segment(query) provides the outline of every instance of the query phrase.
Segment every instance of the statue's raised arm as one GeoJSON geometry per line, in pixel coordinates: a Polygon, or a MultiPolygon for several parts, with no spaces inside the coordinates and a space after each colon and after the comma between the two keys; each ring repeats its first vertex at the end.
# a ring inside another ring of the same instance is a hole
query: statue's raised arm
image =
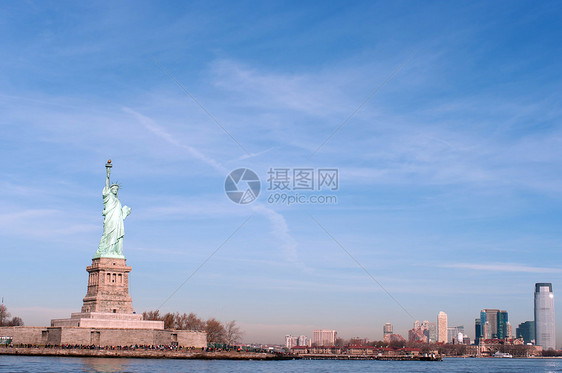
{"type": "Polygon", "coordinates": [[[108,160],[107,164],[106,165],[106,180],[105,187],[108,191],[110,187],[110,177],[112,165],[111,164],[111,160],[108,160]]]}
{"type": "Polygon", "coordinates": [[[126,206],[122,207],[121,203],[118,197],[119,184],[115,183],[111,184],[110,177],[112,165],[109,159],[106,165],[106,181],[103,193],[103,203],[104,207],[103,214],[104,218],[103,225],[104,227],[99,246],[94,258],[106,257],[111,258],[125,258],[123,254],[124,220],[130,213],[131,209],[126,206]]]}

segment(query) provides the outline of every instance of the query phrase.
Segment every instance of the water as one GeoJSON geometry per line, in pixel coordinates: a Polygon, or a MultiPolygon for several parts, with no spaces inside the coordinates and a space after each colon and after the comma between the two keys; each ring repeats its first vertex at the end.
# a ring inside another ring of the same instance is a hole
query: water
{"type": "Polygon", "coordinates": [[[219,373],[223,372],[246,373],[282,373],[287,372],[328,373],[337,372],[348,373],[371,372],[480,372],[562,372],[562,360],[552,359],[466,359],[448,358],[441,362],[376,361],[299,360],[281,361],[174,360],[160,359],[91,358],[45,357],[21,356],[0,356],[0,372],[62,372],[99,372],[110,373],[133,372],[149,373],[160,372],[219,373]]]}

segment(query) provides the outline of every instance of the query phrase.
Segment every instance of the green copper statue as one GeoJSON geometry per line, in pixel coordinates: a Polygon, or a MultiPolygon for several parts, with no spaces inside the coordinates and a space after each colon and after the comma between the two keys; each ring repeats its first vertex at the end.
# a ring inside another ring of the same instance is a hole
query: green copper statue
{"type": "Polygon", "coordinates": [[[116,183],[110,185],[111,163],[109,159],[106,165],[106,183],[103,192],[103,200],[104,208],[103,212],[104,220],[104,229],[99,246],[94,258],[99,258],[103,257],[110,258],[125,258],[123,254],[124,220],[131,213],[131,208],[126,206],[122,207],[117,195],[119,187],[116,183]]]}

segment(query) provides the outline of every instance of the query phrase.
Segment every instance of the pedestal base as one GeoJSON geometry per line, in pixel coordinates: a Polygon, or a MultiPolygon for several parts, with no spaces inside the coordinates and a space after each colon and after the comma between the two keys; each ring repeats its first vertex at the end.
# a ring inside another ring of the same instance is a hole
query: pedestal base
{"type": "Polygon", "coordinates": [[[140,329],[164,329],[164,322],[162,321],[143,320],[143,316],[139,314],[126,314],[95,312],[81,312],[79,313],[72,313],[70,319],[55,319],[51,320],[51,327],[69,327],[92,328],[140,329]]]}
{"type": "Polygon", "coordinates": [[[133,314],[132,300],[129,294],[129,284],[128,277],[132,267],[126,266],[126,260],[117,258],[107,258],[96,258],[92,260],[92,265],[86,268],[89,274],[88,286],[87,293],[83,301],[82,313],[108,313],[133,314]]]}

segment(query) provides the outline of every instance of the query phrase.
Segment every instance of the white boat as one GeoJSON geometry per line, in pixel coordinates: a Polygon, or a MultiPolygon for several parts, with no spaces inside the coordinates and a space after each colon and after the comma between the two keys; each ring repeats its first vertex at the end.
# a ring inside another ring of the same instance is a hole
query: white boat
{"type": "Polygon", "coordinates": [[[512,358],[513,356],[511,354],[507,353],[500,352],[498,351],[491,357],[498,358],[512,358]]]}

